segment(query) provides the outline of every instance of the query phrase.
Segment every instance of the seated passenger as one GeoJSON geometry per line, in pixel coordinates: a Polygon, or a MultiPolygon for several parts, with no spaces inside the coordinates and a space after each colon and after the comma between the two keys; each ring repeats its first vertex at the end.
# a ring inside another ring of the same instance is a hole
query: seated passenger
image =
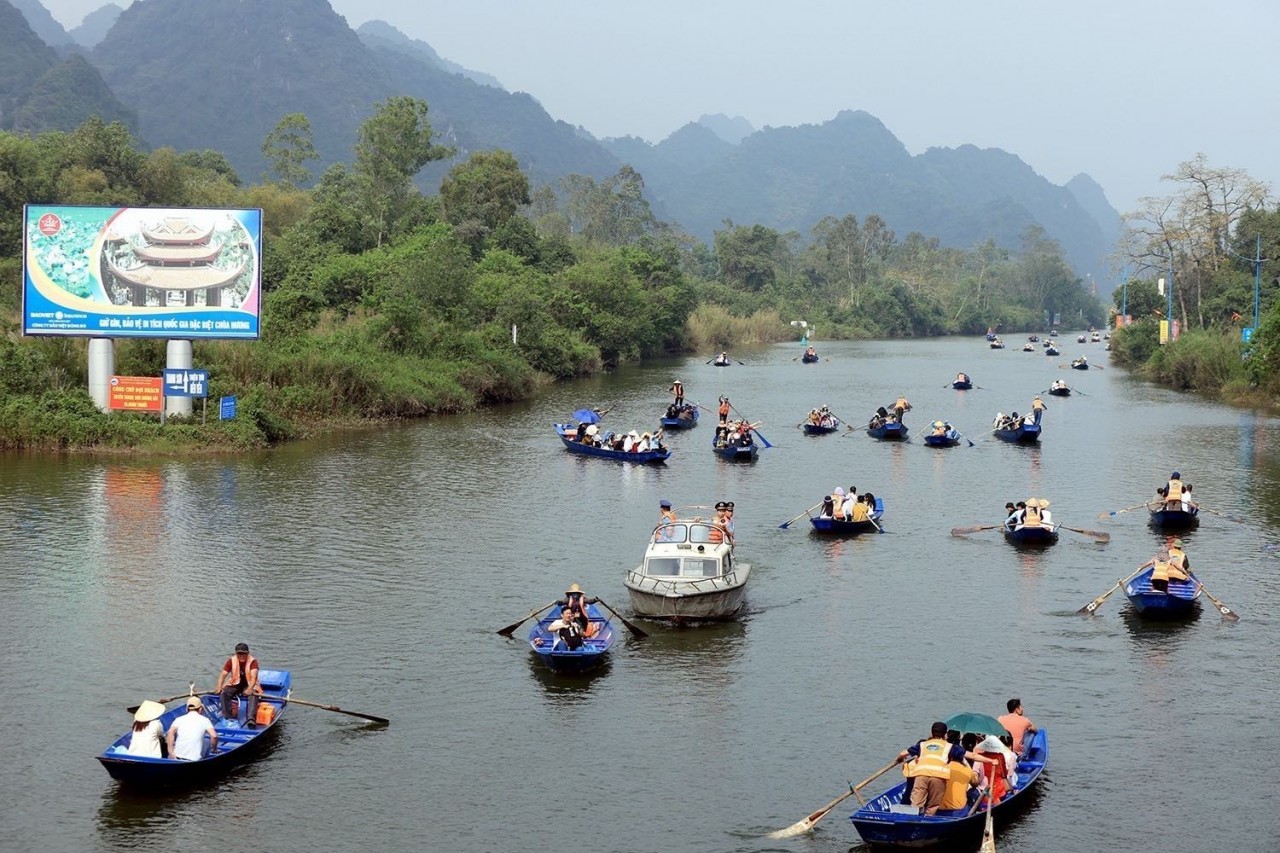
{"type": "Polygon", "coordinates": [[[863,500],[859,500],[854,502],[850,508],[850,513],[849,520],[856,522],[867,521],[870,517],[868,504],[863,500]]]}
{"type": "Polygon", "coordinates": [[[561,610],[560,618],[550,623],[547,627],[547,631],[555,636],[552,646],[553,650],[562,645],[570,650],[575,650],[582,647],[584,643],[583,632],[582,628],[568,607],[561,610]]]}
{"type": "Polygon", "coordinates": [[[580,422],[577,426],[574,437],[574,440],[580,443],[584,441],[587,434],[587,430],[590,425],[584,422],[580,422]]]}
{"type": "MultiPolygon", "coordinates": [[[[956,810],[965,808],[968,804],[968,793],[971,788],[978,786],[982,777],[976,770],[963,760],[959,761],[952,760],[948,764],[950,775],[938,810],[956,810]]],[[[964,747],[967,751],[971,751],[973,747],[964,747]]]]}
{"type": "Polygon", "coordinates": [[[823,498],[819,517],[825,519],[830,519],[834,517],[834,506],[832,496],[828,495],[823,498]]]}

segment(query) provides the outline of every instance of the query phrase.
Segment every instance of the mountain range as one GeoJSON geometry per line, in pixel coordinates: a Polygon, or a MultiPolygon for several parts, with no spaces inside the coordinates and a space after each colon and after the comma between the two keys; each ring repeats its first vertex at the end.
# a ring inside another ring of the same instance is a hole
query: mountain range
{"type": "Polygon", "coordinates": [[[309,116],[321,166],[350,159],[359,124],[388,96],[411,95],[428,101],[432,126],[442,142],[458,149],[455,161],[433,164],[418,179],[424,189],[434,189],[452,163],[474,151],[502,148],[512,151],[536,187],[573,173],[605,178],[627,163],[642,175],[655,210],[706,241],[726,220],[806,233],[824,216],[879,214],[900,236],[915,230],[964,248],[989,238],[1015,250],[1028,227],[1038,226],[1059,242],[1078,271],[1099,273],[1119,233],[1120,219],[1095,181],[1081,174],[1062,187],[1047,181],[1013,153],[967,145],[912,154],[877,118],[863,111],[845,111],[820,124],[758,129],[740,117],[705,115],[655,144],[633,137],[601,140],[551,116],[530,94],[508,92],[493,76],[461,67],[383,21],[368,22],[355,31],[325,0],[148,0],[122,10],[108,3],[68,34],[36,0],[0,0],[0,30],[17,34],[0,42],[0,128],[27,131],[66,129],[93,112],[124,121],[149,145],[222,151],[245,179],[257,180],[265,168],[259,145],[283,115],[297,111],[309,116]]]}

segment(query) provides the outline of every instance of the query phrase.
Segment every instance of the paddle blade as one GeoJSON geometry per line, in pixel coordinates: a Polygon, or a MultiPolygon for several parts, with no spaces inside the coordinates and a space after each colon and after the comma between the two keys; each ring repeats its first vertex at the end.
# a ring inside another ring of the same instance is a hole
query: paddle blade
{"type": "Polygon", "coordinates": [[[840,803],[855,793],[852,787],[849,791],[844,793],[826,805],[799,821],[784,829],[769,833],[766,837],[773,839],[789,838],[798,836],[808,832],[840,803]]]}
{"type": "Polygon", "coordinates": [[[951,535],[957,537],[987,530],[994,529],[995,525],[975,525],[977,526],[959,527],[951,529],[951,535]]]}

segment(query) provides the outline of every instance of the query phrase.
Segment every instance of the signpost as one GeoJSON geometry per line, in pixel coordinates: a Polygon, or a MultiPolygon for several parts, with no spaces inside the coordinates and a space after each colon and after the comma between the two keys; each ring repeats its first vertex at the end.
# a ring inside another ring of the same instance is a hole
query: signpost
{"type": "Polygon", "coordinates": [[[165,397],[185,397],[202,399],[202,425],[207,421],[207,403],[208,371],[202,369],[180,368],[166,368],[163,373],[164,393],[165,397]]]}
{"type": "Polygon", "coordinates": [[[113,376],[109,382],[109,400],[109,410],[155,412],[163,414],[163,402],[164,392],[162,379],[155,377],[113,376]]]}
{"type": "Polygon", "coordinates": [[[219,399],[219,420],[225,420],[235,419],[237,412],[237,396],[226,396],[219,399]]]}

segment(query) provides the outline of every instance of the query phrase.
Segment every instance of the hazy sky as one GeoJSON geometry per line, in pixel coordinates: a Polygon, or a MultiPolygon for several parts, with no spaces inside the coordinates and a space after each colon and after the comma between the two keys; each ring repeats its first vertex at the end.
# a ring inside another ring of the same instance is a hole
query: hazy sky
{"type": "MultiPolygon", "coordinates": [[[[876,116],[915,154],[931,146],[974,145],[1006,149],[1056,184],[1084,171],[1100,183],[1121,212],[1133,209],[1139,196],[1171,193],[1158,178],[1201,151],[1213,166],[1241,167],[1280,193],[1280,96],[1270,48],[1280,30],[1280,1],[1263,0],[1074,0],[1052,3],[1029,0],[826,0],[648,0],[626,3],[607,0],[330,0],[352,26],[381,18],[463,66],[495,75],[509,90],[532,93],[551,115],[603,137],[630,134],[657,141],[705,112],[744,116],[756,127],[824,122],[843,109],[862,109],[876,116]]],[[[101,0],[42,0],[65,25],[74,25],[101,0]]]]}

